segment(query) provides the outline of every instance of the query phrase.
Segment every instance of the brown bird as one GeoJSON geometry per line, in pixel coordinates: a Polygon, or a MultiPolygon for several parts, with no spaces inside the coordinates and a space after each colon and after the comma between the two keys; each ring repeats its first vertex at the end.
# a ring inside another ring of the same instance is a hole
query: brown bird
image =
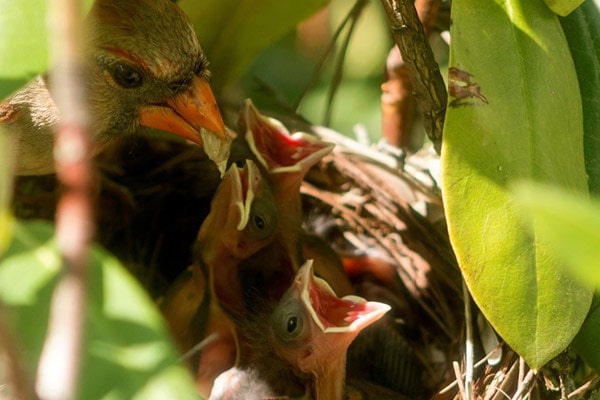
{"type": "Polygon", "coordinates": [[[261,397],[251,398],[271,398],[275,396],[290,396],[324,400],[341,400],[344,394],[346,353],[349,345],[361,331],[382,317],[391,308],[383,303],[369,302],[357,296],[338,297],[327,283],[313,274],[313,263],[310,259],[300,269],[291,285],[272,312],[265,318],[258,317],[246,323],[248,330],[244,349],[246,357],[239,366],[226,372],[216,380],[210,399],[242,399],[258,391],[261,397]]]}
{"type": "MultiPolygon", "coordinates": [[[[229,140],[212,91],[208,83],[208,63],[190,23],[182,10],[169,0],[96,0],[85,22],[85,63],[83,67],[87,105],[91,119],[91,127],[96,142],[94,153],[98,152],[114,138],[139,131],[142,126],[164,130],[204,146],[209,157],[222,165],[228,156],[229,140]]],[[[27,85],[0,103],[0,123],[15,140],[16,170],[17,175],[40,175],[54,172],[53,152],[54,130],[61,117],[53,99],[52,81],[45,76],[38,76],[27,85]]]]}
{"type": "Polygon", "coordinates": [[[340,261],[329,245],[318,239],[305,234],[302,228],[303,217],[300,190],[302,182],[310,168],[316,164],[333,149],[334,145],[320,140],[318,137],[301,132],[291,133],[277,120],[261,115],[249,99],[242,106],[238,120],[240,134],[233,144],[232,157],[255,159],[271,186],[279,212],[279,227],[277,239],[254,257],[243,263],[244,280],[253,291],[259,290],[264,294],[270,294],[270,298],[277,301],[288,286],[305,259],[312,258],[316,260],[315,266],[317,275],[327,279],[333,286],[338,295],[352,294],[352,287],[340,261]],[[265,269],[269,266],[278,266],[275,271],[265,269]]]}
{"type": "Polygon", "coordinates": [[[195,249],[194,273],[201,280],[206,276],[208,283],[208,298],[203,301],[204,306],[199,308],[190,322],[190,328],[195,332],[194,337],[198,340],[213,334],[218,334],[216,340],[201,351],[196,368],[196,382],[200,394],[205,396],[209,393],[214,379],[222,372],[236,364],[239,357],[239,335],[235,320],[243,318],[246,311],[243,296],[243,291],[238,273],[238,266],[241,260],[250,257],[270,242],[277,227],[277,209],[268,185],[264,181],[258,169],[249,159],[244,168],[239,168],[234,164],[228,169],[211,202],[211,211],[202,224],[198,234],[195,249]]]}
{"type": "Polygon", "coordinates": [[[200,227],[195,248],[195,259],[199,260],[216,298],[228,312],[239,316],[245,312],[242,296],[242,289],[238,274],[238,265],[241,260],[247,259],[272,242],[279,225],[279,217],[275,200],[269,186],[254,163],[249,159],[243,168],[239,168],[235,164],[230,167],[218,188],[211,203],[211,211],[200,227]]]}

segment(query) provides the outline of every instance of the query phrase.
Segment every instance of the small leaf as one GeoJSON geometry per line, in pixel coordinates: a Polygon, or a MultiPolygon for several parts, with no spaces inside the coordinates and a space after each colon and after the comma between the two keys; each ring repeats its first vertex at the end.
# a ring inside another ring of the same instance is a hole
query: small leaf
{"type": "Polygon", "coordinates": [[[508,344],[523,357],[532,368],[539,368],[569,345],[582,324],[590,305],[592,292],[569,274],[551,248],[537,236],[537,228],[532,235],[521,219],[509,189],[512,183],[523,179],[554,184],[571,192],[587,193],[583,155],[583,121],[577,77],[568,46],[557,17],[539,0],[500,0],[481,2],[477,0],[454,0],[452,8],[449,90],[451,96],[445,124],[442,151],[442,172],[443,194],[451,241],[471,294],[492,325],[508,344]]]}
{"type": "MultiPolygon", "coordinates": [[[[197,399],[191,377],[185,368],[178,363],[178,355],[168,336],[165,325],[156,307],[132,276],[128,274],[115,259],[102,250],[93,248],[90,262],[89,293],[86,316],[86,333],[80,379],[79,398],[88,399],[108,398],[113,399],[159,399],[168,398],[197,399]]],[[[17,348],[24,361],[30,377],[34,375],[46,334],[51,296],[60,276],[61,263],[53,237],[53,228],[44,222],[17,224],[13,241],[0,265],[0,301],[6,305],[8,318],[18,338],[17,348]]]]}
{"type": "Polygon", "coordinates": [[[330,2],[327,0],[308,0],[302,1],[280,0],[207,0],[200,2],[193,0],[183,0],[178,3],[186,12],[192,21],[198,34],[199,40],[209,59],[213,73],[212,85],[218,90],[241,76],[260,52],[268,46],[286,34],[292,31],[299,22],[308,17],[330,2]]]}
{"type": "Polygon", "coordinates": [[[555,13],[561,16],[566,16],[582,4],[586,0],[544,0],[547,6],[555,13]]]}

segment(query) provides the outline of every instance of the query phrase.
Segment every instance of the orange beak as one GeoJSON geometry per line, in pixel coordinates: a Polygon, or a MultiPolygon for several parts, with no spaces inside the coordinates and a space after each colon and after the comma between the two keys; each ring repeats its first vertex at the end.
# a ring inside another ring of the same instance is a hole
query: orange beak
{"type": "Polygon", "coordinates": [[[151,104],[141,109],[140,123],[145,126],[169,132],[189,140],[199,145],[205,144],[200,135],[201,128],[211,132],[222,140],[226,140],[225,127],[213,93],[206,79],[195,77],[188,90],[183,91],[162,104],[151,104]]]}

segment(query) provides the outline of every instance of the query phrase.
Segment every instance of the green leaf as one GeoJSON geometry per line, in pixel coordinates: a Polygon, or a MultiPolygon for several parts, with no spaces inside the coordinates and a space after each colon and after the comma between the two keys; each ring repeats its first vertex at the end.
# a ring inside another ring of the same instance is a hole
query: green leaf
{"type": "MultiPolygon", "coordinates": [[[[48,55],[47,4],[47,0],[30,0],[22,1],[0,0],[0,100],[25,84],[34,76],[47,70],[49,59],[48,55]]],[[[89,10],[94,0],[83,0],[84,10],[89,10]]]]}
{"type": "Polygon", "coordinates": [[[596,293],[593,300],[588,316],[576,337],[574,339],[572,345],[573,348],[591,368],[595,370],[596,373],[600,373],[600,294],[596,293]]]}
{"type": "MultiPolygon", "coordinates": [[[[46,70],[48,63],[46,22],[47,0],[32,0],[22,1],[0,0],[0,46],[0,57],[2,57],[0,64],[0,79],[17,79],[26,81],[39,72],[46,70]]],[[[0,93],[0,97],[4,97],[4,93],[0,93]]]]}
{"type": "Polygon", "coordinates": [[[555,13],[561,16],[566,16],[582,4],[584,0],[544,0],[547,6],[555,13]]]}
{"type": "Polygon", "coordinates": [[[451,96],[445,124],[442,152],[442,187],[450,238],[462,271],[473,298],[499,334],[534,368],[538,368],[568,346],[582,324],[590,305],[592,294],[565,270],[550,247],[539,239],[536,228],[532,235],[519,217],[508,185],[522,179],[553,184],[571,192],[587,193],[583,155],[582,111],[576,74],[566,41],[557,18],[541,0],[500,0],[481,2],[477,0],[454,0],[452,10],[451,45],[449,87],[451,96]]]}
{"type": "Polygon", "coordinates": [[[178,3],[186,12],[192,21],[198,34],[200,42],[206,53],[211,64],[211,69],[213,73],[212,85],[217,92],[222,88],[241,76],[260,52],[286,34],[293,30],[298,23],[329,3],[329,0],[308,0],[302,1],[280,0],[207,0],[200,2],[193,0],[183,0],[178,3]]]}
{"type": "MultiPolygon", "coordinates": [[[[600,224],[600,201],[591,202],[585,197],[569,195],[555,188],[528,184],[520,184],[515,189],[515,195],[518,203],[522,209],[522,214],[524,218],[531,226],[535,226],[541,239],[548,242],[553,249],[563,258],[568,269],[584,284],[594,288],[600,291],[600,232],[598,228],[600,224]]],[[[595,371],[600,372],[600,298],[597,292],[593,300],[588,316],[572,343],[574,349],[595,371]]]]}
{"type": "Polygon", "coordinates": [[[592,0],[588,0],[566,18],[561,18],[560,21],[567,39],[577,73],[582,101],[584,129],[584,150],[586,171],[588,175],[588,184],[590,192],[594,195],[600,195],[600,92],[600,39],[600,13],[596,4],[592,0]]]}
{"type": "MultiPolygon", "coordinates": [[[[79,398],[92,399],[108,398],[113,399],[132,399],[197,398],[190,374],[178,362],[177,352],[169,339],[163,319],[151,300],[137,283],[116,260],[100,249],[94,248],[92,252],[89,281],[89,295],[86,316],[86,333],[80,379],[79,398]]],[[[15,230],[14,240],[5,257],[0,264],[0,300],[7,305],[9,319],[19,338],[18,348],[28,369],[28,373],[33,377],[46,334],[51,296],[60,275],[61,263],[52,234],[52,227],[44,223],[19,223],[15,230]]]]}

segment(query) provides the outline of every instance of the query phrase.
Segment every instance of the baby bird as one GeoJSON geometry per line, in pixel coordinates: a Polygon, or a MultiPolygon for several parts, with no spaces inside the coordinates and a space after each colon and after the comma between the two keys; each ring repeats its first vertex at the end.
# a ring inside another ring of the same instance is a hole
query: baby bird
{"type": "Polygon", "coordinates": [[[369,302],[357,296],[338,297],[327,283],[313,274],[313,263],[310,259],[299,270],[291,285],[274,309],[264,317],[260,316],[246,323],[248,331],[241,365],[224,373],[215,382],[210,399],[242,399],[248,396],[258,399],[280,396],[320,400],[341,400],[344,394],[346,353],[349,345],[360,332],[382,317],[391,308],[383,303],[369,302]]]}

